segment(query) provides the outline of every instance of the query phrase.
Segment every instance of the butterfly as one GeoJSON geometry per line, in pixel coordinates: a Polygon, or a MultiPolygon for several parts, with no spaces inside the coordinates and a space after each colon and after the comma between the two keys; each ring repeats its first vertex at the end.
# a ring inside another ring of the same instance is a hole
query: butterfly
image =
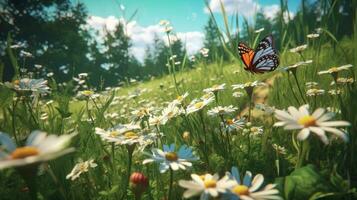
{"type": "Polygon", "coordinates": [[[245,66],[244,69],[251,72],[252,73],[261,73],[273,71],[278,67],[279,63],[279,57],[278,57],[276,49],[274,48],[273,37],[271,34],[260,41],[256,49],[254,50],[247,46],[245,43],[241,42],[238,44],[238,48],[239,54],[245,66]]]}

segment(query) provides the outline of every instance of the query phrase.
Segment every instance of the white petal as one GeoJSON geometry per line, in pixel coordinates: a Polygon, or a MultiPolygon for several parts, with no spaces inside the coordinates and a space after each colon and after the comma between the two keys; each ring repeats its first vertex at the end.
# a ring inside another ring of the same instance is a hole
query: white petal
{"type": "Polygon", "coordinates": [[[303,140],[304,140],[309,136],[310,132],[308,128],[306,128],[302,129],[299,133],[298,132],[297,139],[302,141],[303,140]]]}
{"type": "Polygon", "coordinates": [[[324,144],[328,144],[328,142],[329,142],[324,130],[318,127],[309,127],[309,129],[317,135],[321,140],[324,144]]]}
{"type": "Polygon", "coordinates": [[[250,192],[253,192],[260,188],[260,187],[263,183],[264,179],[264,176],[260,174],[257,174],[253,179],[251,187],[249,189],[250,192]]]}

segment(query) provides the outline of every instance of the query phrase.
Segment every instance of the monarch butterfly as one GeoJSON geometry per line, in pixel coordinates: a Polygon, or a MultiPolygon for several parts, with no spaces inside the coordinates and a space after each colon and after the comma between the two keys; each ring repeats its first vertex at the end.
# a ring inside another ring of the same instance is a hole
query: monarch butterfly
{"type": "Polygon", "coordinates": [[[245,43],[241,42],[238,44],[238,48],[239,54],[245,66],[244,69],[251,72],[252,73],[262,73],[266,72],[273,71],[276,69],[279,64],[279,57],[278,57],[276,49],[274,48],[273,37],[271,34],[260,41],[256,49],[254,50],[247,46],[245,43]]]}

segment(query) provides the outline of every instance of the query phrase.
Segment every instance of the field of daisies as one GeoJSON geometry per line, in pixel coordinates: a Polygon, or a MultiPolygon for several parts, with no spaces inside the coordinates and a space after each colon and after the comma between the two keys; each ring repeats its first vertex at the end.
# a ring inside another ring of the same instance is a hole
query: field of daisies
{"type": "MultiPolygon", "coordinates": [[[[356,50],[357,35],[338,41],[326,31],[318,29],[306,36],[306,43],[280,52],[280,66],[273,72],[262,74],[251,74],[243,69],[243,65],[238,56],[227,63],[219,60],[208,65],[204,58],[211,52],[202,48],[200,59],[192,60],[194,66],[193,70],[171,71],[170,75],[145,82],[135,82],[123,87],[108,88],[104,91],[96,91],[87,85],[88,73],[82,73],[74,76],[74,85],[58,84],[48,73],[46,77],[38,77],[35,73],[19,69],[16,78],[11,82],[0,82],[0,199],[106,199],[148,199],[153,200],[196,199],[259,200],[302,199],[357,199],[357,173],[356,151],[357,143],[357,86],[355,81],[357,69],[356,50]],[[76,95],[71,95],[74,88],[76,95]]],[[[32,54],[21,50],[22,59],[31,59],[32,54]]],[[[175,60],[175,55],[171,55],[168,65],[183,61],[175,60]]],[[[255,38],[261,36],[258,29],[255,38]]]]}

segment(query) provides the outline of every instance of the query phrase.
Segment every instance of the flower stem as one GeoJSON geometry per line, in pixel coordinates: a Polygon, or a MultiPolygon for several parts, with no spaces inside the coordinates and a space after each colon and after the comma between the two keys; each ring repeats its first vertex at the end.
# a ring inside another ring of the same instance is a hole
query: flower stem
{"type": "Polygon", "coordinates": [[[204,153],[203,151],[207,164],[208,169],[209,167],[209,161],[207,149],[207,133],[205,123],[203,117],[203,111],[201,110],[200,109],[199,114],[202,126],[204,137],[204,153]]]}
{"type": "Polygon", "coordinates": [[[127,199],[127,196],[130,178],[131,172],[132,161],[132,157],[135,146],[131,145],[129,145],[127,146],[128,154],[128,159],[127,174],[128,172],[127,176],[125,188],[124,193],[122,199],[122,200],[127,199]]]}
{"type": "Polygon", "coordinates": [[[296,167],[297,168],[301,168],[308,159],[309,147],[309,142],[308,140],[304,140],[302,144],[302,148],[301,153],[299,156],[298,161],[296,167]]]}
{"type": "Polygon", "coordinates": [[[17,145],[19,145],[19,143],[16,132],[16,125],[15,121],[16,115],[15,113],[18,101],[18,99],[17,97],[15,102],[13,102],[13,106],[12,119],[12,127],[15,140],[17,145]]]}
{"type": "Polygon", "coordinates": [[[168,200],[171,200],[172,189],[173,181],[173,171],[170,167],[170,180],[168,194],[168,200]]]}

